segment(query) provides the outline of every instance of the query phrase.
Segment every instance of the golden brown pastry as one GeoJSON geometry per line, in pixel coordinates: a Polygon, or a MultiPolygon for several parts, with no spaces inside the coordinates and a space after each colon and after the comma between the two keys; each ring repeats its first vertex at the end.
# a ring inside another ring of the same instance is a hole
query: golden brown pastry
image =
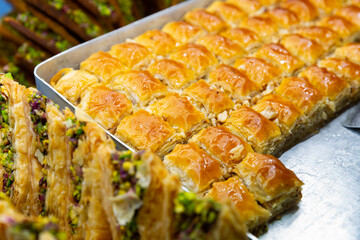
{"type": "Polygon", "coordinates": [[[278,95],[274,94],[270,94],[265,96],[260,100],[252,108],[261,114],[266,118],[277,124],[281,128],[283,135],[290,133],[294,127],[294,126],[300,119],[303,113],[302,110],[290,101],[278,95]]]}
{"type": "Polygon", "coordinates": [[[223,20],[218,16],[205,10],[206,9],[195,9],[191,11],[190,11],[185,14],[184,19],[187,22],[191,24],[202,28],[211,33],[214,32],[219,32],[225,29],[227,26],[226,22],[223,20]]]}
{"type": "Polygon", "coordinates": [[[275,38],[276,40],[276,36],[275,36],[278,31],[278,27],[276,23],[269,17],[261,16],[253,16],[255,17],[250,17],[248,18],[240,24],[240,27],[249,29],[250,30],[255,32],[263,41],[268,42],[272,42],[275,38]]]}
{"type": "Polygon", "coordinates": [[[333,10],[338,8],[342,6],[343,5],[345,1],[343,0],[308,0],[313,4],[318,8],[319,8],[328,13],[332,12],[333,10]]]}
{"type": "Polygon", "coordinates": [[[279,25],[279,27],[287,29],[295,25],[299,24],[300,20],[299,21],[297,14],[292,11],[286,8],[280,7],[276,7],[274,8],[269,10],[262,14],[264,16],[268,17],[272,20],[279,25]]]}
{"type": "Polygon", "coordinates": [[[117,44],[112,46],[110,51],[109,52],[113,57],[117,58],[120,62],[126,66],[131,70],[137,70],[141,69],[145,67],[149,64],[153,57],[150,51],[145,47],[141,45],[136,43],[127,42],[125,43],[117,44]]]}
{"type": "Polygon", "coordinates": [[[350,43],[336,49],[335,52],[335,57],[349,60],[352,62],[359,64],[360,64],[360,43],[350,43]]]}
{"type": "Polygon", "coordinates": [[[146,47],[157,55],[166,55],[175,49],[175,48],[177,44],[175,39],[174,39],[168,34],[159,30],[155,29],[156,30],[150,30],[138,36],[134,39],[135,42],[142,45],[146,47]]]}
{"type": "Polygon", "coordinates": [[[155,114],[164,118],[170,125],[172,127],[178,131],[187,135],[192,135],[193,132],[201,129],[204,125],[205,118],[204,114],[197,110],[186,97],[181,96],[176,93],[168,93],[166,97],[161,99],[154,103],[149,107],[150,111],[155,114]]]}
{"type": "Polygon", "coordinates": [[[316,110],[319,104],[321,104],[324,100],[324,95],[311,84],[310,84],[306,78],[294,77],[284,78],[280,86],[276,89],[276,93],[283,97],[288,99],[294,103],[300,108],[307,114],[308,113],[316,110]]]}
{"type": "Polygon", "coordinates": [[[230,3],[235,5],[245,12],[249,14],[253,14],[257,12],[262,6],[262,2],[261,4],[260,0],[226,0],[227,3],[230,3]]]}
{"type": "Polygon", "coordinates": [[[229,173],[233,167],[244,159],[248,152],[253,152],[251,147],[245,140],[240,137],[233,134],[230,130],[225,127],[221,126],[213,127],[212,126],[201,130],[201,131],[192,137],[189,141],[197,144],[215,159],[219,160],[224,167],[226,167],[229,173]]]}
{"type": "Polygon", "coordinates": [[[316,41],[323,46],[323,47],[326,51],[333,47],[338,45],[339,43],[339,35],[328,27],[314,26],[310,26],[306,27],[301,27],[297,28],[296,33],[297,33],[305,37],[316,41]]]}
{"type": "Polygon", "coordinates": [[[334,12],[336,13],[335,14],[344,18],[348,20],[358,27],[360,26],[360,7],[358,6],[353,5],[349,5],[344,7],[343,7],[334,12]]]}
{"type": "Polygon", "coordinates": [[[160,80],[156,78],[147,71],[129,71],[117,77],[109,86],[114,89],[120,91],[125,91],[134,104],[142,106],[146,105],[150,100],[156,98],[156,97],[165,95],[167,91],[166,86],[162,84],[160,80]]]}
{"type": "Polygon", "coordinates": [[[170,154],[166,155],[164,159],[164,163],[168,170],[173,174],[178,176],[186,188],[196,193],[202,192],[209,188],[211,183],[220,179],[221,179],[223,174],[221,170],[220,163],[216,160],[215,160],[203,150],[194,143],[184,144],[186,145],[178,144],[170,154]]]}
{"type": "Polygon", "coordinates": [[[286,35],[282,38],[280,43],[293,55],[297,57],[302,61],[308,65],[310,65],[314,64],[317,60],[319,58],[323,55],[325,51],[322,46],[322,45],[313,40],[300,36],[302,35],[296,34],[292,34],[290,35],[286,35]]]}
{"type": "Polygon", "coordinates": [[[225,31],[220,33],[223,36],[233,41],[238,44],[244,49],[248,51],[260,45],[261,43],[260,37],[254,32],[252,30],[245,28],[230,28],[225,31]]]}
{"type": "Polygon", "coordinates": [[[132,104],[125,94],[112,90],[106,86],[98,85],[94,85],[87,90],[82,98],[80,103],[78,107],[84,110],[91,117],[104,128],[108,130],[113,133],[122,118],[131,113],[132,109],[132,104]]]}
{"type": "Polygon", "coordinates": [[[188,87],[188,88],[184,89],[184,93],[188,95],[193,99],[201,104],[206,110],[206,112],[211,113],[216,115],[221,113],[234,107],[234,103],[225,93],[218,90],[212,87],[206,82],[203,80],[199,80],[188,87]]]}
{"type": "Polygon", "coordinates": [[[266,153],[275,151],[276,146],[275,142],[280,138],[281,134],[280,128],[277,125],[266,118],[259,113],[252,109],[247,107],[242,107],[239,109],[234,111],[230,114],[230,118],[226,119],[225,126],[235,133],[239,134],[244,137],[247,141],[251,143],[253,149],[257,152],[266,153]]]}
{"type": "Polygon", "coordinates": [[[177,49],[176,51],[171,54],[170,55],[170,59],[171,59],[182,62],[197,72],[197,76],[202,76],[207,73],[210,69],[212,67],[218,63],[218,61],[214,55],[205,47],[201,45],[195,44],[185,44],[177,49]]]}
{"type": "Polygon", "coordinates": [[[357,31],[357,27],[352,23],[345,18],[340,16],[334,15],[320,19],[319,26],[327,27],[337,33],[340,37],[345,38],[349,37],[352,35],[357,31]]]}
{"type": "Polygon", "coordinates": [[[221,65],[212,71],[211,71],[209,75],[209,79],[210,83],[220,87],[234,99],[237,101],[241,101],[250,97],[261,90],[261,86],[258,84],[252,81],[241,71],[233,67],[226,65],[221,65]]]}
{"type": "Polygon", "coordinates": [[[318,12],[315,6],[312,4],[307,0],[287,0],[280,4],[281,8],[282,7],[290,10],[296,14],[299,20],[303,22],[308,22],[313,20],[318,17],[318,12]]]}
{"type": "Polygon", "coordinates": [[[301,192],[303,183],[298,178],[292,171],[286,168],[280,160],[270,155],[264,155],[257,153],[249,153],[243,161],[237,165],[235,171],[242,179],[247,188],[254,194],[256,200],[260,202],[263,206],[271,212],[271,216],[272,218],[295,205],[299,202],[302,196],[301,192]]]}
{"type": "Polygon", "coordinates": [[[94,75],[86,71],[80,70],[74,70],[70,68],[66,68],[59,71],[50,81],[50,85],[54,87],[57,91],[73,104],[78,105],[81,96],[83,91],[94,84],[99,83],[99,79],[94,75]]]}
{"type": "Polygon", "coordinates": [[[272,82],[277,82],[279,78],[282,73],[282,71],[279,67],[275,66],[260,58],[248,57],[244,57],[246,58],[240,58],[235,62],[234,67],[240,70],[245,73],[248,78],[259,85],[260,86],[264,86],[272,82]]]}
{"type": "Polygon", "coordinates": [[[169,59],[161,59],[163,60],[158,60],[152,63],[148,68],[148,70],[151,74],[160,79],[167,85],[175,89],[179,89],[183,87],[196,80],[195,73],[194,71],[186,67],[185,64],[169,59]]]}
{"type": "Polygon", "coordinates": [[[169,146],[172,147],[174,139],[174,129],[171,128],[169,124],[161,119],[161,117],[153,115],[144,110],[140,110],[132,115],[125,117],[120,123],[117,129],[115,136],[116,136],[127,144],[128,144],[135,149],[148,149],[153,152],[157,153],[162,154],[163,151],[168,150],[169,146]]]}
{"type": "Polygon", "coordinates": [[[258,205],[253,194],[248,190],[238,177],[231,177],[225,181],[219,182],[214,183],[212,187],[205,197],[214,199],[216,201],[224,203],[228,201],[232,202],[241,215],[242,219],[248,228],[250,232],[257,232],[261,229],[265,227],[270,216],[270,212],[258,205]]]}
{"type": "Polygon", "coordinates": [[[262,58],[272,63],[273,63],[289,74],[302,67],[304,64],[301,60],[294,56],[286,49],[281,45],[279,44],[267,44],[262,47],[254,53],[254,56],[258,58],[262,58]]]}
{"type": "Polygon", "coordinates": [[[234,26],[238,25],[246,16],[247,14],[242,10],[235,5],[233,4],[220,1],[214,1],[207,9],[207,11],[215,14],[219,16],[226,21],[229,25],[234,26]]]}
{"type": "Polygon", "coordinates": [[[162,29],[162,31],[170,35],[179,42],[183,44],[193,42],[199,37],[205,34],[204,30],[203,30],[199,27],[195,26],[183,21],[174,21],[166,24],[162,29]]]}
{"type": "Polygon", "coordinates": [[[209,34],[199,38],[196,42],[196,43],[204,46],[217,56],[222,63],[229,64],[235,61],[235,59],[243,55],[244,55],[244,51],[238,44],[219,34],[209,34]]]}
{"type": "Polygon", "coordinates": [[[127,70],[127,67],[124,65],[117,59],[113,57],[108,53],[100,51],[93,54],[88,58],[80,64],[80,70],[88,71],[88,72],[93,74],[98,77],[101,83],[106,84],[110,83],[113,79],[116,76],[127,70]]]}

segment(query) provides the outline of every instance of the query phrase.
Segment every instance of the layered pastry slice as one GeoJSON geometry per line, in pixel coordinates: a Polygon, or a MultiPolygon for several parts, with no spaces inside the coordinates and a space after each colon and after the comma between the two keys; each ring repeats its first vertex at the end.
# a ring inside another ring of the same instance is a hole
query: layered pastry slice
{"type": "Polygon", "coordinates": [[[321,19],[318,23],[319,26],[327,27],[336,32],[343,40],[344,43],[353,41],[357,36],[358,38],[358,32],[357,34],[358,27],[351,22],[345,18],[340,16],[334,15],[332,15],[321,19]]]}
{"type": "Polygon", "coordinates": [[[207,8],[207,12],[208,11],[215,14],[219,16],[226,21],[228,25],[234,27],[238,25],[247,15],[246,13],[235,5],[233,4],[220,1],[215,1],[207,8]]]}
{"type": "Polygon", "coordinates": [[[219,62],[227,64],[229,64],[233,63],[236,59],[245,54],[244,50],[238,44],[223,36],[219,34],[209,34],[199,38],[196,42],[196,43],[204,46],[217,56],[219,60],[219,62]]]}
{"type": "Polygon", "coordinates": [[[329,27],[315,26],[308,26],[304,27],[300,27],[295,30],[296,33],[313,40],[317,42],[322,45],[325,51],[328,51],[337,46],[340,44],[340,36],[334,31],[330,28],[329,27]]]}
{"type": "Polygon", "coordinates": [[[239,175],[243,182],[259,203],[264,207],[271,212],[271,218],[274,218],[282,212],[296,205],[300,200],[302,196],[301,192],[303,183],[299,179],[292,171],[286,168],[280,160],[270,155],[264,155],[257,153],[249,153],[243,161],[237,165],[235,172],[239,175]]]}
{"type": "Polygon", "coordinates": [[[167,122],[163,121],[161,117],[153,115],[148,112],[144,110],[139,110],[132,115],[125,117],[120,123],[117,128],[115,135],[126,144],[130,146],[135,149],[148,149],[153,152],[157,153],[161,156],[169,152],[174,146],[176,142],[179,138],[175,131],[167,122]]]}
{"type": "Polygon", "coordinates": [[[70,68],[66,68],[59,71],[50,81],[50,85],[68,100],[73,104],[76,105],[80,102],[81,96],[84,90],[86,90],[90,86],[99,83],[99,79],[94,75],[86,71],[80,70],[74,70],[70,68]]]}
{"type": "Polygon", "coordinates": [[[174,60],[168,59],[162,59],[153,62],[148,68],[148,71],[157,78],[159,79],[169,87],[175,89],[180,89],[188,85],[196,80],[195,72],[192,70],[186,67],[186,65],[180,62],[174,60]]]}
{"type": "Polygon", "coordinates": [[[170,59],[178,61],[184,63],[188,67],[195,71],[197,77],[201,77],[205,75],[210,69],[218,63],[218,61],[214,54],[210,52],[207,48],[201,45],[197,44],[193,44],[189,43],[191,44],[186,44],[180,47],[174,52],[170,55],[170,59]]]}
{"type": "Polygon", "coordinates": [[[311,127],[315,127],[317,123],[322,121],[327,118],[326,112],[324,110],[326,109],[325,100],[325,96],[316,88],[305,78],[301,77],[292,77],[283,79],[281,85],[274,91],[279,95],[293,102],[298,107],[303,110],[303,111],[306,116],[304,120],[306,124],[310,125],[309,132],[311,127]]]}
{"type": "Polygon", "coordinates": [[[224,92],[220,91],[213,87],[203,80],[198,80],[200,81],[194,83],[184,90],[184,93],[189,96],[197,103],[198,107],[202,112],[206,114],[208,118],[224,122],[226,118],[228,111],[234,107],[234,102],[224,92]]]}
{"type": "Polygon", "coordinates": [[[178,45],[175,39],[170,35],[160,30],[154,29],[156,30],[150,30],[138,36],[134,39],[135,42],[142,45],[146,47],[155,54],[158,55],[166,55],[173,51],[177,46],[178,45]]]}
{"type": "Polygon", "coordinates": [[[258,0],[226,0],[227,3],[230,3],[235,5],[239,8],[245,12],[249,15],[253,15],[262,8],[263,4],[262,5],[262,1],[258,0]]]}
{"type": "Polygon", "coordinates": [[[270,9],[266,11],[262,14],[262,16],[268,17],[273,21],[282,29],[288,29],[300,23],[300,19],[298,17],[294,12],[289,9],[278,6],[272,9],[270,9]]]}
{"type": "Polygon", "coordinates": [[[227,23],[220,17],[215,14],[209,12],[204,9],[195,9],[186,13],[184,17],[184,20],[192,25],[200,27],[204,29],[208,32],[210,33],[219,32],[227,28],[227,23]]]}
{"type": "Polygon", "coordinates": [[[156,115],[162,117],[165,121],[169,123],[172,128],[173,128],[185,138],[191,136],[196,132],[203,128],[207,124],[206,119],[203,113],[196,109],[195,107],[187,98],[176,93],[168,93],[166,97],[157,101],[149,106],[149,110],[156,115]]]}
{"type": "Polygon", "coordinates": [[[281,3],[280,6],[289,10],[290,10],[296,14],[301,23],[315,20],[319,15],[317,8],[307,0],[286,0],[281,3]]]}
{"type": "Polygon", "coordinates": [[[349,60],[354,63],[359,64],[360,64],[360,44],[358,43],[350,43],[336,49],[335,52],[335,57],[349,60]]]}
{"type": "Polygon", "coordinates": [[[192,191],[196,193],[201,193],[208,189],[213,182],[222,179],[225,172],[221,167],[220,162],[214,159],[202,149],[195,143],[189,143],[184,145],[178,144],[170,154],[166,155],[164,159],[164,163],[169,171],[173,174],[179,177],[185,187],[192,191]]]}
{"type": "Polygon", "coordinates": [[[152,100],[164,96],[167,91],[166,85],[162,84],[160,80],[156,78],[151,74],[147,71],[141,71],[133,70],[124,73],[116,78],[108,86],[113,89],[125,92],[128,97],[133,103],[135,105],[140,106],[144,106],[148,104],[152,100]]]}
{"type": "Polygon", "coordinates": [[[259,36],[253,31],[249,29],[245,28],[230,28],[220,33],[223,36],[227,38],[240,45],[244,50],[249,51],[261,45],[261,40],[259,36]]]}
{"type": "Polygon", "coordinates": [[[194,135],[189,141],[190,142],[195,143],[203,149],[210,155],[215,159],[221,162],[222,167],[227,169],[230,173],[234,166],[240,162],[244,159],[248,152],[253,152],[251,146],[242,138],[234,134],[227,128],[223,126],[212,127],[212,126],[201,130],[198,134],[194,135]]]}
{"type": "Polygon", "coordinates": [[[297,57],[307,65],[311,65],[315,63],[325,52],[325,51],[322,46],[322,45],[313,40],[309,39],[298,34],[289,34],[291,35],[287,35],[283,36],[280,42],[291,54],[297,57]]]}
{"type": "Polygon", "coordinates": [[[147,67],[150,62],[153,58],[153,54],[145,47],[142,45],[135,43],[130,42],[126,42],[126,43],[117,44],[112,46],[109,52],[112,56],[119,60],[120,62],[131,70],[140,70],[147,67]]]}
{"type": "Polygon", "coordinates": [[[335,14],[344,18],[348,20],[358,27],[360,26],[360,6],[352,5],[347,5],[349,6],[345,6],[335,11],[335,14]]]}
{"type": "Polygon", "coordinates": [[[302,119],[303,111],[298,107],[291,101],[279,95],[275,94],[269,94],[260,99],[257,104],[252,107],[253,109],[261,114],[266,118],[270,120],[279,126],[283,135],[288,135],[296,132],[294,128],[302,124],[302,119]]]}
{"type": "Polygon", "coordinates": [[[241,218],[248,228],[250,232],[257,234],[266,229],[267,222],[270,216],[270,212],[262,207],[258,205],[253,194],[252,194],[237,176],[227,179],[226,181],[214,183],[212,187],[209,192],[204,196],[207,198],[211,198],[219,202],[225,203],[229,200],[234,205],[237,211],[239,211],[241,218]]]}
{"type": "Polygon", "coordinates": [[[350,96],[351,90],[350,86],[346,80],[338,76],[334,73],[329,71],[325,68],[315,66],[311,66],[299,74],[300,77],[304,77],[308,79],[308,81],[324,95],[327,97],[326,102],[330,109],[330,116],[332,111],[334,113],[339,111],[348,105],[350,96]]]}
{"type": "Polygon", "coordinates": [[[327,13],[330,13],[336,9],[341,7],[346,1],[342,0],[310,0],[310,1],[313,5],[327,13]]]}
{"type": "Polygon", "coordinates": [[[162,31],[168,34],[182,44],[194,42],[196,39],[205,34],[205,31],[201,28],[197,26],[195,26],[183,21],[174,21],[167,23],[162,29],[162,31]]]}
{"type": "Polygon", "coordinates": [[[231,239],[244,240],[248,239],[247,234],[247,228],[242,219],[241,214],[236,209],[234,205],[228,202],[226,203],[219,203],[211,199],[205,198],[198,198],[194,193],[186,192],[180,192],[174,201],[175,205],[173,212],[173,225],[172,229],[173,235],[171,239],[185,239],[189,237],[196,239],[209,239],[214,240],[231,239]]]}
{"type": "Polygon", "coordinates": [[[272,43],[273,44],[268,44],[263,46],[259,49],[253,54],[254,57],[261,58],[270,62],[277,66],[284,72],[287,74],[291,74],[298,69],[300,69],[304,64],[301,60],[291,54],[285,47],[280,44],[276,44],[272,43]]]}
{"type": "Polygon", "coordinates": [[[273,21],[270,17],[262,16],[254,16],[248,18],[242,22],[239,26],[240,27],[248,29],[256,33],[262,40],[263,41],[267,43],[271,42],[276,41],[278,37],[277,32],[278,34],[278,26],[275,21],[273,21]]]}
{"type": "Polygon", "coordinates": [[[240,103],[245,104],[246,101],[250,101],[252,97],[259,93],[261,90],[261,85],[256,83],[252,81],[246,76],[244,72],[233,67],[226,65],[222,64],[209,73],[209,83],[213,84],[221,89],[233,99],[236,103],[240,103]]]}
{"type": "Polygon", "coordinates": [[[281,140],[282,138],[280,129],[277,125],[266,118],[259,113],[252,109],[247,107],[241,107],[241,108],[232,112],[229,118],[225,121],[225,126],[235,133],[242,137],[251,144],[252,148],[257,152],[264,153],[272,153],[278,150],[281,146],[281,140]]]}
{"type": "Polygon", "coordinates": [[[98,77],[100,82],[103,84],[109,84],[114,78],[116,76],[127,70],[127,67],[124,65],[117,59],[113,57],[108,53],[100,51],[93,54],[80,64],[80,70],[88,71],[88,72],[93,74],[98,77]]]}
{"type": "Polygon", "coordinates": [[[98,123],[113,134],[121,119],[128,115],[132,113],[132,104],[125,94],[115,91],[105,86],[101,85],[93,85],[85,91],[78,107],[82,109],[91,117],[98,123]]]}

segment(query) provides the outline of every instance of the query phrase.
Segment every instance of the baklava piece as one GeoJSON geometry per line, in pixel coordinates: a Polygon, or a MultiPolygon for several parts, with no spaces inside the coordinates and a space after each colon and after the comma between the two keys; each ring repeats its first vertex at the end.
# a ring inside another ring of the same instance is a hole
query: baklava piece
{"type": "Polygon", "coordinates": [[[237,6],[233,4],[220,1],[214,1],[207,9],[207,11],[215,14],[219,16],[223,19],[229,24],[227,25],[235,26],[239,24],[246,16],[247,15],[244,11],[240,10],[237,6]]]}
{"type": "Polygon", "coordinates": [[[207,48],[201,45],[197,44],[193,44],[189,43],[191,44],[186,44],[180,47],[174,52],[170,55],[170,59],[182,62],[195,71],[197,76],[200,77],[204,76],[210,69],[212,67],[218,63],[218,61],[214,54],[210,52],[207,48]]]}
{"type": "Polygon", "coordinates": [[[257,104],[252,107],[253,109],[261,114],[266,118],[270,120],[279,126],[282,131],[282,135],[288,135],[292,133],[295,126],[299,123],[301,123],[301,117],[303,113],[302,110],[289,100],[286,99],[278,95],[274,94],[269,94],[262,98],[257,104]]]}
{"type": "Polygon", "coordinates": [[[287,29],[296,25],[299,24],[300,20],[299,20],[297,15],[289,9],[280,7],[276,7],[274,8],[269,10],[262,14],[263,16],[268,17],[276,23],[277,23],[280,28],[287,29]]]}
{"type": "Polygon", "coordinates": [[[243,28],[230,28],[225,31],[220,33],[223,36],[233,41],[238,44],[244,49],[248,51],[257,47],[261,44],[261,40],[259,36],[253,31],[249,29],[243,28]]]}
{"type": "Polygon", "coordinates": [[[202,111],[202,112],[207,113],[208,118],[215,118],[219,119],[223,122],[226,120],[222,119],[223,115],[227,116],[227,111],[234,107],[234,103],[225,93],[220,91],[215,88],[211,87],[208,83],[203,80],[198,80],[200,81],[194,83],[184,90],[184,93],[192,98],[196,102],[198,103],[199,107],[202,111]]]}
{"type": "Polygon", "coordinates": [[[164,163],[168,170],[173,174],[178,176],[184,185],[186,187],[191,191],[198,193],[202,192],[208,189],[213,182],[222,179],[223,174],[220,165],[218,161],[214,159],[203,150],[194,143],[190,143],[184,145],[178,144],[170,154],[166,155],[164,159],[164,163]]]}
{"type": "Polygon", "coordinates": [[[77,106],[82,109],[91,117],[98,123],[103,127],[113,133],[122,118],[130,114],[132,110],[132,105],[131,101],[127,98],[125,94],[112,90],[105,86],[100,85],[96,85],[89,88],[86,92],[82,98],[80,104],[77,106]]]}
{"type": "Polygon", "coordinates": [[[320,26],[329,28],[335,32],[341,37],[342,37],[344,42],[349,42],[353,40],[357,36],[351,36],[354,35],[357,31],[357,27],[352,23],[346,19],[340,16],[335,15],[331,15],[333,16],[326,17],[320,20],[318,24],[320,26]]]}
{"type": "Polygon", "coordinates": [[[204,35],[205,33],[206,32],[199,27],[195,26],[183,21],[174,21],[166,24],[162,29],[162,31],[168,34],[178,41],[179,42],[183,44],[193,42],[198,38],[204,35]]]}
{"type": "Polygon", "coordinates": [[[179,139],[175,131],[167,122],[163,121],[161,117],[153,115],[144,110],[140,110],[135,113],[122,119],[120,123],[117,128],[115,136],[134,149],[140,150],[143,149],[147,149],[162,156],[172,150],[179,139]]]}
{"type": "Polygon", "coordinates": [[[101,83],[108,84],[114,79],[114,77],[122,73],[127,70],[128,70],[126,66],[122,64],[119,60],[113,57],[108,53],[100,51],[91,55],[91,56],[82,62],[81,62],[80,66],[80,70],[88,71],[98,77],[101,83]]]}
{"type": "Polygon", "coordinates": [[[254,14],[259,10],[261,9],[262,5],[261,1],[259,0],[226,0],[227,3],[229,3],[233,4],[245,12],[250,15],[254,14]]]}
{"type": "Polygon", "coordinates": [[[335,57],[349,60],[357,64],[360,64],[360,43],[350,43],[336,49],[335,53],[335,57]]]}
{"type": "Polygon", "coordinates": [[[257,152],[264,153],[270,153],[274,152],[278,150],[280,146],[279,145],[281,138],[281,133],[280,129],[277,125],[266,118],[259,113],[252,109],[247,107],[241,107],[241,108],[232,112],[229,118],[225,121],[225,126],[235,133],[247,140],[251,144],[253,149],[257,152]]]}
{"type": "Polygon", "coordinates": [[[211,33],[215,32],[219,32],[225,29],[227,26],[226,22],[223,20],[218,16],[205,10],[206,9],[196,9],[191,11],[190,11],[185,14],[184,19],[187,22],[193,25],[200,27],[204,29],[208,32],[211,33]]]}
{"type": "Polygon", "coordinates": [[[135,42],[144,46],[157,55],[166,55],[173,51],[176,48],[177,44],[175,39],[173,38],[168,34],[159,30],[155,29],[156,30],[150,30],[138,36],[134,39],[135,42]]]}
{"type": "Polygon", "coordinates": [[[167,91],[166,85],[162,84],[160,80],[156,78],[147,71],[137,71],[128,71],[118,77],[108,86],[118,91],[124,91],[127,95],[132,101],[135,105],[144,106],[148,104],[152,100],[165,95],[167,91]]]}
{"type": "Polygon", "coordinates": [[[321,9],[327,13],[329,13],[336,9],[341,7],[344,3],[346,1],[342,0],[308,0],[315,6],[321,9]]]}
{"type": "Polygon", "coordinates": [[[249,153],[243,161],[237,165],[235,171],[241,178],[246,186],[260,204],[271,212],[271,218],[275,217],[286,210],[296,205],[301,200],[302,196],[301,192],[303,183],[295,174],[295,173],[285,167],[283,163],[278,159],[270,155],[264,155],[257,153],[249,153]]]}
{"type": "Polygon", "coordinates": [[[297,57],[302,61],[308,65],[311,65],[315,63],[324,53],[325,52],[323,48],[320,44],[313,40],[309,39],[297,34],[290,34],[292,35],[287,35],[282,38],[280,43],[293,55],[297,57]]]}
{"type": "Polygon", "coordinates": [[[194,71],[186,67],[185,64],[169,59],[163,59],[154,62],[148,67],[148,71],[157,78],[163,81],[167,85],[175,89],[180,89],[183,87],[196,80],[195,73],[194,71]]]}
{"type": "Polygon", "coordinates": [[[317,18],[319,14],[315,6],[308,1],[306,0],[285,0],[280,6],[282,7],[290,10],[296,14],[299,20],[303,22],[308,22],[313,20],[317,18]]]}
{"type": "Polygon", "coordinates": [[[323,49],[327,51],[336,46],[339,45],[340,41],[340,37],[335,31],[331,30],[332,29],[328,27],[316,26],[310,26],[306,27],[301,27],[297,28],[296,33],[313,40],[317,42],[322,45],[323,49]]]}
{"type": "Polygon", "coordinates": [[[251,147],[245,140],[238,136],[232,133],[228,128],[222,126],[212,127],[212,126],[201,130],[201,131],[192,137],[189,141],[197,144],[215,159],[221,162],[222,167],[226,168],[227,172],[231,172],[235,165],[241,162],[246,156],[248,152],[253,152],[251,147]]]}
{"type": "Polygon", "coordinates": [[[236,59],[243,55],[244,55],[244,50],[236,43],[230,40],[229,39],[218,34],[210,34],[200,38],[196,41],[196,43],[204,46],[217,56],[220,62],[227,64],[233,63],[236,59]]]}
{"type": "Polygon", "coordinates": [[[240,24],[240,27],[248,29],[255,32],[264,42],[271,42],[277,39],[278,26],[277,25],[271,18],[262,16],[253,16],[255,17],[250,17],[243,21],[244,22],[240,24]]]}
{"type": "Polygon", "coordinates": [[[206,118],[203,113],[196,109],[188,99],[176,93],[168,93],[166,97],[161,99],[154,103],[148,108],[153,113],[162,117],[166,121],[175,129],[185,137],[190,136],[204,127],[206,118]]]}
{"type": "Polygon", "coordinates": [[[339,9],[335,12],[336,14],[337,15],[342,17],[348,20],[354,24],[358,27],[360,27],[360,6],[350,5],[344,7],[339,9]]]}
{"type": "Polygon", "coordinates": [[[238,177],[232,177],[222,182],[216,182],[210,190],[204,197],[209,198],[221,203],[225,203],[229,201],[235,205],[236,209],[240,212],[244,222],[249,229],[249,231],[256,234],[262,231],[260,230],[266,229],[266,225],[268,220],[270,216],[270,212],[263,207],[259,206],[254,196],[241,181],[238,177]]]}
{"type": "Polygon", "coordinates": [[[329,71],[325,68],[315,66],[311,66],[299,74],[300,77],[306,77],[311,84],[316,88],[324,95],[327,97],[327,103],[333,113],[337,112],[344,108],[348,103],[351,90],[350,86],[347,81],[342,78],[338,77],[335,73],[329,71]]]}
{"type": "Polygon", "coordinates": [[[70,68],[66,68],[59,71],[50,81],[50,85],[54,87],[57,91],[73,104],[76,105],[75,106],[79,104],[83,91],[92,85],[99,83],[99,79],[94,75],[86,71],[80,70],[74,70],[70,68]]]}
{"type": "Polygon", "coordinates": [[[211,71],[209,75],[209,82],[219,87],[232,98],[236,102],[241,103],[249,99],[253,96],[261,91],[261,85],[252,81],[241,71],[233,67],[226,65],[221,65],[212,71],[211,71]]]}
{"type": "Polygon", "coordinates": [[[126,43],[117,44],[113,46],[112,46],[110,51],[109,52],[112,56],[118,59],[123,64],[132,70],[139,70],[147,66],[153,58],[153,56],[149,50],[145,47],[139,44],[135,43],[128,42],[126,43]]]}
{"type": "Polygon", "coordinates": [[[272,63],[273,63],[282,69],[282,71],[287,72],[285,73],[291,74],[296,70],[302,67],[303,67],[304,63],[301,60],[294,56],[286,49],[281,45],[279,44],[267,44],[262,47],[254,53],[254,56],[258,58],[262,58],[272,63]]]}

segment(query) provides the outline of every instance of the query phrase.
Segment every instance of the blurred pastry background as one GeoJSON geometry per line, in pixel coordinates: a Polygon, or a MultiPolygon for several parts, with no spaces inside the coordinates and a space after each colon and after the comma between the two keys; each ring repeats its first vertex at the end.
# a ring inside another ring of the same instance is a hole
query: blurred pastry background
{"type": "Polygon", "coordinates": [[[128,24],[136,20],[173,5],[182,0],[158,0],[154,1],[140,0],[6,0],[0,0],[0,16],[2,16],[0,22],[0,72],[10,72],[18,82],[26,86],[35,86],[33,71],[36,65],[50,57],[81,43],[128,24]]]}

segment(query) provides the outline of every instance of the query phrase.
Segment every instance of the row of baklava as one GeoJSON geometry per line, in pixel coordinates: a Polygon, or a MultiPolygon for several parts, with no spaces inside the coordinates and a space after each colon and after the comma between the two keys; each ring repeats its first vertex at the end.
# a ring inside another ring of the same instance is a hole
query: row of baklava
{"type": "MultiPolygon", "coordinates": [[[[0,75],[0,101],[2,112],[0,119],[2,135],[0,172],[2,177],[0,183],[2,191],[10,200],[17,210],[26,215],[55,217],[61,229],[69,239],[186,239],[190,237],[196,239],[247,239],[246,234],[248,230],[255,231],[265,224],[267,219],[299,201],[301,197],[301,181],[277,159],[268,155],[249,153],[238,169],[238,177],[233,177],[224,183],[220,183],[204,198],[199,198],[195,194],[181,192],[178,178],[168,172],[159,158],[149,151],[142,151],[137,153],[116,151],[114,143],[99,126],[84,113],[79,110],[75,115],[67,109],[62,112],[56,105],[35,89],[27,89],[11,79],[9,75],[0,75]],[[223,194],[221,189],[234,187],[236,192],[229,192],[230,200],[223,194]],[[246,174],[253,176],[247,179],[246,186],[240,182],[240,177],[244,178],[246,174]],[[256,201],[260,201],[263,207],[257,205],[256,201]]],[[[24,224],[25,218],[11,211],[2,212],[0,203],[0,220],[1,227],[0,235],[7,239],[24,234],[32,239],[62,239],[65,237],[52,224],[48,229],[46,224],[28,225],[24,224]],[[51,231],[51,235],[42,235],[43,231],[51,231]],[[16,227],[17,233],[11,232],[16,227]]]]}
{"type": "MultiPolygon", "coordinates": [[[[341,15],[349,9],[360,14],[360,9],[353,6],[346,6],[337,11],[340,15],[327,16],[319,22],[326,22],[329,27],[315,26],[295,28],[297,33],[283,36],[279,44],[266,44],[247,57],[239,57],[233,65],[221,64],[217,66],[218,61],[214,54],[205,47],[214,51],[214,47],[195,44],[185,44],[170,54],[170,58],[157,59],[151,63],[154,56],[147,48],[137,43],[124,43],[113,46],[109,53],[97,52],[81,63],[81,70],[63,69],[51,80],[51,84],[73,104],[83,109],[106,129],[113,133],[129,146],[135,149],[148,148],[162,156],[172,150],[176,143],[184,142],[201,129],[209,125],[220,125],[227,121],[231,112],[241,106],[252,106],[263,96],[274,91],[284,77],[291,76],[325,56],[335,47],[356,37],[360,23],[354,19],[347,20],[341,15]],[[139,70],[142,66],[148,66],[148,71],[139,70]],[[205,79],[197,79],[205,74],[205,79]]],[[[152,43],[153,46],[160,46],[162,41],[166,43],[160,36],[169,36],[157,29],[139,36],[144,39],[155,39],[159,44],[152,43]]],[[[282,150],[278,143],[262,153],[274,153],[282,150]]],[[[226,45],[221,47],[221,41],[215,41],[211,46],[220,46],[217,50],[226,52],[226,45]]],[[[189,27],[198,28],[185,22],[177,22],[187,26],[185,32],[189,31],[189,27]]],[[[176,33],[181,34],[182,27],[178,27],[176,33]]],[[[275,131],[274,136],[280,135],[280,131],[275,131]]],[[[158,49],[167,49],[164,45],[158,49]]],[[[259,146],[254,149],[259,151],[259,146]]]]}

